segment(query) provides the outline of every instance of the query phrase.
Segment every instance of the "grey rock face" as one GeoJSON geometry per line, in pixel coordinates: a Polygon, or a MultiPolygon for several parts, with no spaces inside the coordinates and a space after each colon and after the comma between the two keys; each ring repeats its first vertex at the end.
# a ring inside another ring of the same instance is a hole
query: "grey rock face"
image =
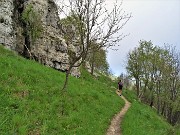
{"type": "Polygon", "coordinates": [[[14,38],[13,21],[12,19],[14,7],[13,4],[13,0],[0,0],[0,6],[1,4],[0,9],[0,43],[6,45],[7,48],[13,49],[14,47],[14,38]]]}
{"type": "MultiPolygon", "coordinates": [[[[59,19],[57,7],[53,0],[17,0],[19,1],[13,0],[1,0],[0,3],[0,43],[4,44],[7,47],[13,49],[19,53],[22,54],[24,50],[25,38],[23,32],[23,26],[20,18],[23,10],[30,4],[34,7],[37,12],[41,14],[41,19],[43,27],[43,33],[42,33],[40,38],[36,40],[36,41],[31,47],[31,53],[37,61],[43,64],[56,69],[64,72],[68,69],[69,65],[68,46],[65,41],[61,35],[61,30],[58,24],[59,19]]],[[[73,68],[72,72],[71,74],[75,76],[80,76],[80,73],[78,68],[73,68]]],[[[78,54],[77,49],[74,49],[74,52],[78,54]]]]}

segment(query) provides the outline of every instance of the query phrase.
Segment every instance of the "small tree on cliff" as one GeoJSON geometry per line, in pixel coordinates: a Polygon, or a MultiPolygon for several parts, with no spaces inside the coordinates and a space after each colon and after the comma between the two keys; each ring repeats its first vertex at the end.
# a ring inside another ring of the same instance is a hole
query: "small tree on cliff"
{"type": "MultiPolygon", "coordinates": [[[[81,65],[84,61],[85,60],[88,53],[91,48],[91,43],[94,39],[97,43],[97,48],[110,48],[114,46],[126,36],[122,33],[119,33],[127,22],[128,22],[131,17],[131,14],[127,14],[122,10],[121,5],[122,7],[122,2],[118,5],[117,1],[111,11],[107,10],[105,0],[71,0],[67,1],[61,0],[59,5],[61,5],[61,7],[59,7],[60,13],[60,17],[62,16],[61,15],[66,17],[71,16],[71,22],[76,22],[75,27],[75,41],[74,38],[67,38],[73,34],[68,35],[69,33],[65,31],[64,34],[68,40],[67,43],[73,43],[74,40],[79,47],[79,49],[78,54],[72,56],[69,68],[67,69],[66,76],[66,80],[64,84],[63,90],[65,90],[67,85],[68,79],[68,77],[73,67],[77,67],[81,65]]],[[[58,0],[57,3],[59,2],[58,0]]]]}
{"type": "Polygon", "coordinates": [[[22,13],[22,18],[24,30],[25,42],[23,55],[26,57],[29,57],[30,55],[30,59],[32,57],[30,51],[31,51],[31,47],[37,39],[38,38],[39,38],[43,30],[43,28],[40,15],[33,7],[31,4],[29,5],[28,5],[22,13]]]}

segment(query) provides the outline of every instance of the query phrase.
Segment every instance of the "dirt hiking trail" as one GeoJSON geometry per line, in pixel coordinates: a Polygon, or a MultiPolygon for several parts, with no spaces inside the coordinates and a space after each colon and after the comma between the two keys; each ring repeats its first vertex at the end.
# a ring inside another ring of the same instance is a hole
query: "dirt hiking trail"
{"type": "MultiPolygon", "coordinates": [[[[131,105],[132,104],[128,101],[127,100],[124,96],[121,95],[120,97],[125,101],[125,104],[121,111],[117,114],[115,115],[111,121],[111,126],[110,124],[108,131],[107,129],[107,134],[105,135],[122,135],[121,128],[121,126],[120,125],[125,114],[131,105]]],[[[121,94],[117,91],[115,92],[119,95],[121,94]]]]}

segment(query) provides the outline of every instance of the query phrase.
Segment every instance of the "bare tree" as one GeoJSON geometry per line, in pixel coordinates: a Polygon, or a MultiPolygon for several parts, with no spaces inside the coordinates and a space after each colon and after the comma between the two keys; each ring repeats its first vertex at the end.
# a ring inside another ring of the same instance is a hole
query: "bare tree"
{"type": "MultiPolygon", "coordinates": [[[[131,18],[131,14],[127,14],[123,11],[122,6],[122,2],[118,5],[117,1],[111,11],[109,11],[106,7],[106,5],[105,0],[61,0],[59,5],[60,17],[69,18],[71,19],[67,22],[70,24],[76,29],[72,30],[75,32],[72,38],[72,34],[68,34],[70,33],[66,31],[62,31],[65,36],[67,45],[73,44],[74,45],[78,46],[78,54],[70,55],[70,59],[69,68],[67,69],[66,76],[66,80],[63,87],[63,90],[65,90],[68,82],[68,77],[73,67],[77,67],[81,65],[84,61],[85,60],[88,53],[91,48],[91,42],[95,40],[98,46],[97,48],[110,48],[117,45],[117,42],[121,41],[126,35],[120,32],[129,20],[131,18]]],[[[63,24],[60,25],[63,27],[63,24]]]]}

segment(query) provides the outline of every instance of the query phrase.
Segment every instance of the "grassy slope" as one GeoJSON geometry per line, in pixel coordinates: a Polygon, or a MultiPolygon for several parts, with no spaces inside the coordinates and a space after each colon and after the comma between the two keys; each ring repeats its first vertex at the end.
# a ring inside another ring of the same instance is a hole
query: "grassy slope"
{"type": "Polygon", "coordinates": [[[37,63],[20,57],[4,49],[0,45],[0,135],[6,135],[14,134],[23,135],[40,133],[46,135],[69,135],[73,134],[82,135],[101,135],[105,134],[107,128],[111,118],[114,114],[120,110],[124,103],[115,93],[110,84],[110,81],[102,77],[103,82],[93,79],[85,70],[82,77],[78,79],[70,77],[69,90],[65,95],[67,100],[65,102],[65,114],[61,115],[62,109],[62,98],[60,90],[62,87],[65,76],[64,74],[50,68],[41,65],[37,63]]]}
{"type": "MultiPolygon", "coordinates": [[[[62,87],[65,76],[64,74],[50,68],[45,67],[35,62],[19,57],[4,49],[0,45],[0,135],[18,134],[31,134],[40,133],[46,135],[69,135],[73,134],[82,135],[101,135],[105,134],[107,128],[111,118],[114,114],[120,110],[124,103],[117,95],[115,95],[114,89],[110,88],[112,82],[102,75],[98,80],[93,79],[86,71],[83,71],[82,77],[78,79],[70,77],[70,83],[66,94],[65,111],[65,115],[61,114],[62,109],[61,104],[63,99],[61,95],[60,88],[62,87]]],[[[148,107],[139,103],[139,102],[135,100],[135,94],[129,91],[123,91],[123,94],[132,102],[132,106],[125,117],[122,127],[124,135],[164,135],[172,129],[170,125],[169,125],[159,117],[148,107]]]]}
{"type": "Polygon", "coordinates": [[[131,108],[129,109],[123,120],[122,125],[122,133],[125,135],[176,135],[180,134],[180,132],[174,130],[172,126],[165,121],[164,119],[157,115],[156,111],[152,109],[148,106],[143,104],[136,100],[136,96],[134,92],[132,91],[124,91],[124,94],[127,98],[132,104],[131,108]]]}

